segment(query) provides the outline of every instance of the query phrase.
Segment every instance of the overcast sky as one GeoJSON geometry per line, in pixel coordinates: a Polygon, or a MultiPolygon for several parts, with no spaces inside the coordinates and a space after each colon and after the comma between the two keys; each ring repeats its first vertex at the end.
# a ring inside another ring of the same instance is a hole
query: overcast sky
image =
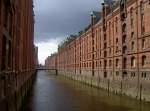
{"type": "Polygon", "coordinates": [[[43,64],[46,57],[52,53],[57,51],[57,47],[58,45],[67,35],[74,34],[85,28],[90,22],[90,12],[94,10],[95,11],[99,11],[100,9],[100,3],[104,0],[34,0],[34,4],[35,20],[35,43],[39,48],[39,62],[43,64]]]}

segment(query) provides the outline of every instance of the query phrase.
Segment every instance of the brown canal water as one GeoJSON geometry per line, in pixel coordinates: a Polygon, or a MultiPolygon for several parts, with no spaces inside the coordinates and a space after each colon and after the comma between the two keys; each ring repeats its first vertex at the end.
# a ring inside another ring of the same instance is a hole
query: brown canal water
{"type": "Polygon", "coordinates": [[[125,97],[113,94],[112,93],[108,94],[108,92],[100,89],[94,88],[78,82],[76,81],[70,80],[66,78],[52,75],[47,72],[43,71],[39,71],[37,74],[37,77],[34,85],[30,95],[27,101],[26,105],[24,105],[24,111],[150,111],[150,104],[148,103],[142,103],[128,97],[125,97]]]}

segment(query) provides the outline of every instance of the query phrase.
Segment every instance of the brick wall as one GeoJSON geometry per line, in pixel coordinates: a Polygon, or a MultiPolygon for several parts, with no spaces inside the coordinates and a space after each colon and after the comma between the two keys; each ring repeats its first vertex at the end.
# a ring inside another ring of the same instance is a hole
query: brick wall
{"type": "Polygon", "coordinates": [[[35,70],[34,55],[35,54],[33,42],[34,38],[34,18],[33,5],[33,1],[31,0],[1,0],[0,3],[0,100],[6,96],[10,95],[12,96],[15,91],[17,92],[22,85],[29,79],[35,70]],[[4,88],[8,91],[4,92],[4,88]],[[10,87],[3,87],[5,86],[9,86],[10,87]]]}

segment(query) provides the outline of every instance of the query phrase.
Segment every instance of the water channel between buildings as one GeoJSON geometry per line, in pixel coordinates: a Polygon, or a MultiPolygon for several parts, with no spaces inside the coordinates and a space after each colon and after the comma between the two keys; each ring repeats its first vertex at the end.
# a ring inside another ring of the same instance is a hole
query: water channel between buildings
{"type": "Polygon", "coordinates": [[[52,75],[45,71],[40,71],[37,73],[37,77],[34,85],[30,95],[27,100],[26,106],[25,104],[24,107],[24,111],[150,111],[150,103],[142,103],[134,99],[125,96],[125,97],[113,94],[103,90],[91,87],[87,85],[59,76],[52,75]]]}

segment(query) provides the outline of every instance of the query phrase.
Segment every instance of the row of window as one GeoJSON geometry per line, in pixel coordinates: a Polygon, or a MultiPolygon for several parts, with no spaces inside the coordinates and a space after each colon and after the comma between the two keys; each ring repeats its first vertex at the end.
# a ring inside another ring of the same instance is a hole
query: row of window
{"type": "MultiPolygon", "coordinates": [[[[147,78],[147,73],[146,72],[142,72],[140,76],[142,77],[140,78],[147,78]]],[[[131,79],[132,78],[136,77],[136,73],[135,72],[131,72],[130,75],[131,79]]],[[[126,72],[122,74],[122,77],[127,77],[128,73],[127,75],[127,72],[126,72]]],[[[106,78],[108,77],[107,71],[106,73],[105,71],[103,77],[106,78]]],[[[119,71],[116,71],[116,76],[119,76],[119,71]]],[[[112,76],[112,73],[111,74],[112,76]]]]}
{"type": "MultiPolygon", "coordinates": [[[[77,67],[81,67],[79,66],[83,67],[92,67],[92,62],[88,62],[90,63],[82,63],[80,66],[78,64],[77,67]]],[[[146,65],[147,58],[145,55],[141,57],[141,61],[142,59],[141,64],[143,67],[146,65]]],[[[132,68],[136,67],[136,59],[133,55],[133,57],[131,57],[131,66],[132,68]]],[[[122,60],[123,64],[123,68],[126,68],[127,66],[127,58],[123,58],[123,62],[122,60]]],[[[97,62],[93,62],[95,63],[94,66],[97,67],[101,67],[102,66],[102,62],[100,61],[101,62],[95,61],[97,62]]],[[[119,66],[119,64],[120,60],[118,59],[114,60],[117,62],[115,62],[117,69],[119,66]]],[[[105,60],[104,62],[104,66],[106,69],[108,62],[107,64],[107,60],[105,60]]],[[[112,60],[109,60],[109,67],[113,66],[112,65],[112,60]]]]}
{"type": "MultiPolygon", "coordinates": [[[[146,40],[143,38],[142,37],[141,44],[141,48],[144,49],[146,48],[146,40]]],[[[131,43],[131,50],[134,51],[135,49],[135,42],[133,40],[131,43]]],[[[122,52],[124,53],[122,54],[126,54],[127,52],[127,46],[123,46],[122,52]]],[[[117,44],[116,49],[116,53],[119,51],[118,42],[116,42],[117,44]]],[[[123,42],[127,41],[126,40],[126,37],[125,39],[123,35],[123,42]]],[[[118,38],[115,40],[118,41],[118,38]]]]}
{"type": "MultiPolygon", "coordinates": [[[[131,67],[135,67],[136,65],[136,60],[134,56],[132,57],[131,58],[131,67]]],[[[141,59],[142,61],[141,65],[144,67],[146,64],[146,59],[147,59],[145,55],[144,56],[143,55],[141,59]]],[[[123,61],[123,65],[125,69],[127,65],[127,58],[124,58],[123,61]]],[[[119,65],[119,59],[116,59],[116,67],[120,66],[119,65]]]]}
{"type": "MultiPolygon", "coordinates": [[[[146,72],[142,72],[141,74],[141,78],[146,78],[147,77],[147,73],[146,72]]],[[[136,77],[136,73],[135,72],[131,72],[130,74],[130,78],[131,76],[132,78],[136,77]]],[[[116,74],[116,76],[119,76],[119,71],[117,71],[116,74]]],[[[125,76],[123,77],[128,77],[126,76],[125,76]]],[[[127,76],[127,73],[126,74],[127,76]]]]}

